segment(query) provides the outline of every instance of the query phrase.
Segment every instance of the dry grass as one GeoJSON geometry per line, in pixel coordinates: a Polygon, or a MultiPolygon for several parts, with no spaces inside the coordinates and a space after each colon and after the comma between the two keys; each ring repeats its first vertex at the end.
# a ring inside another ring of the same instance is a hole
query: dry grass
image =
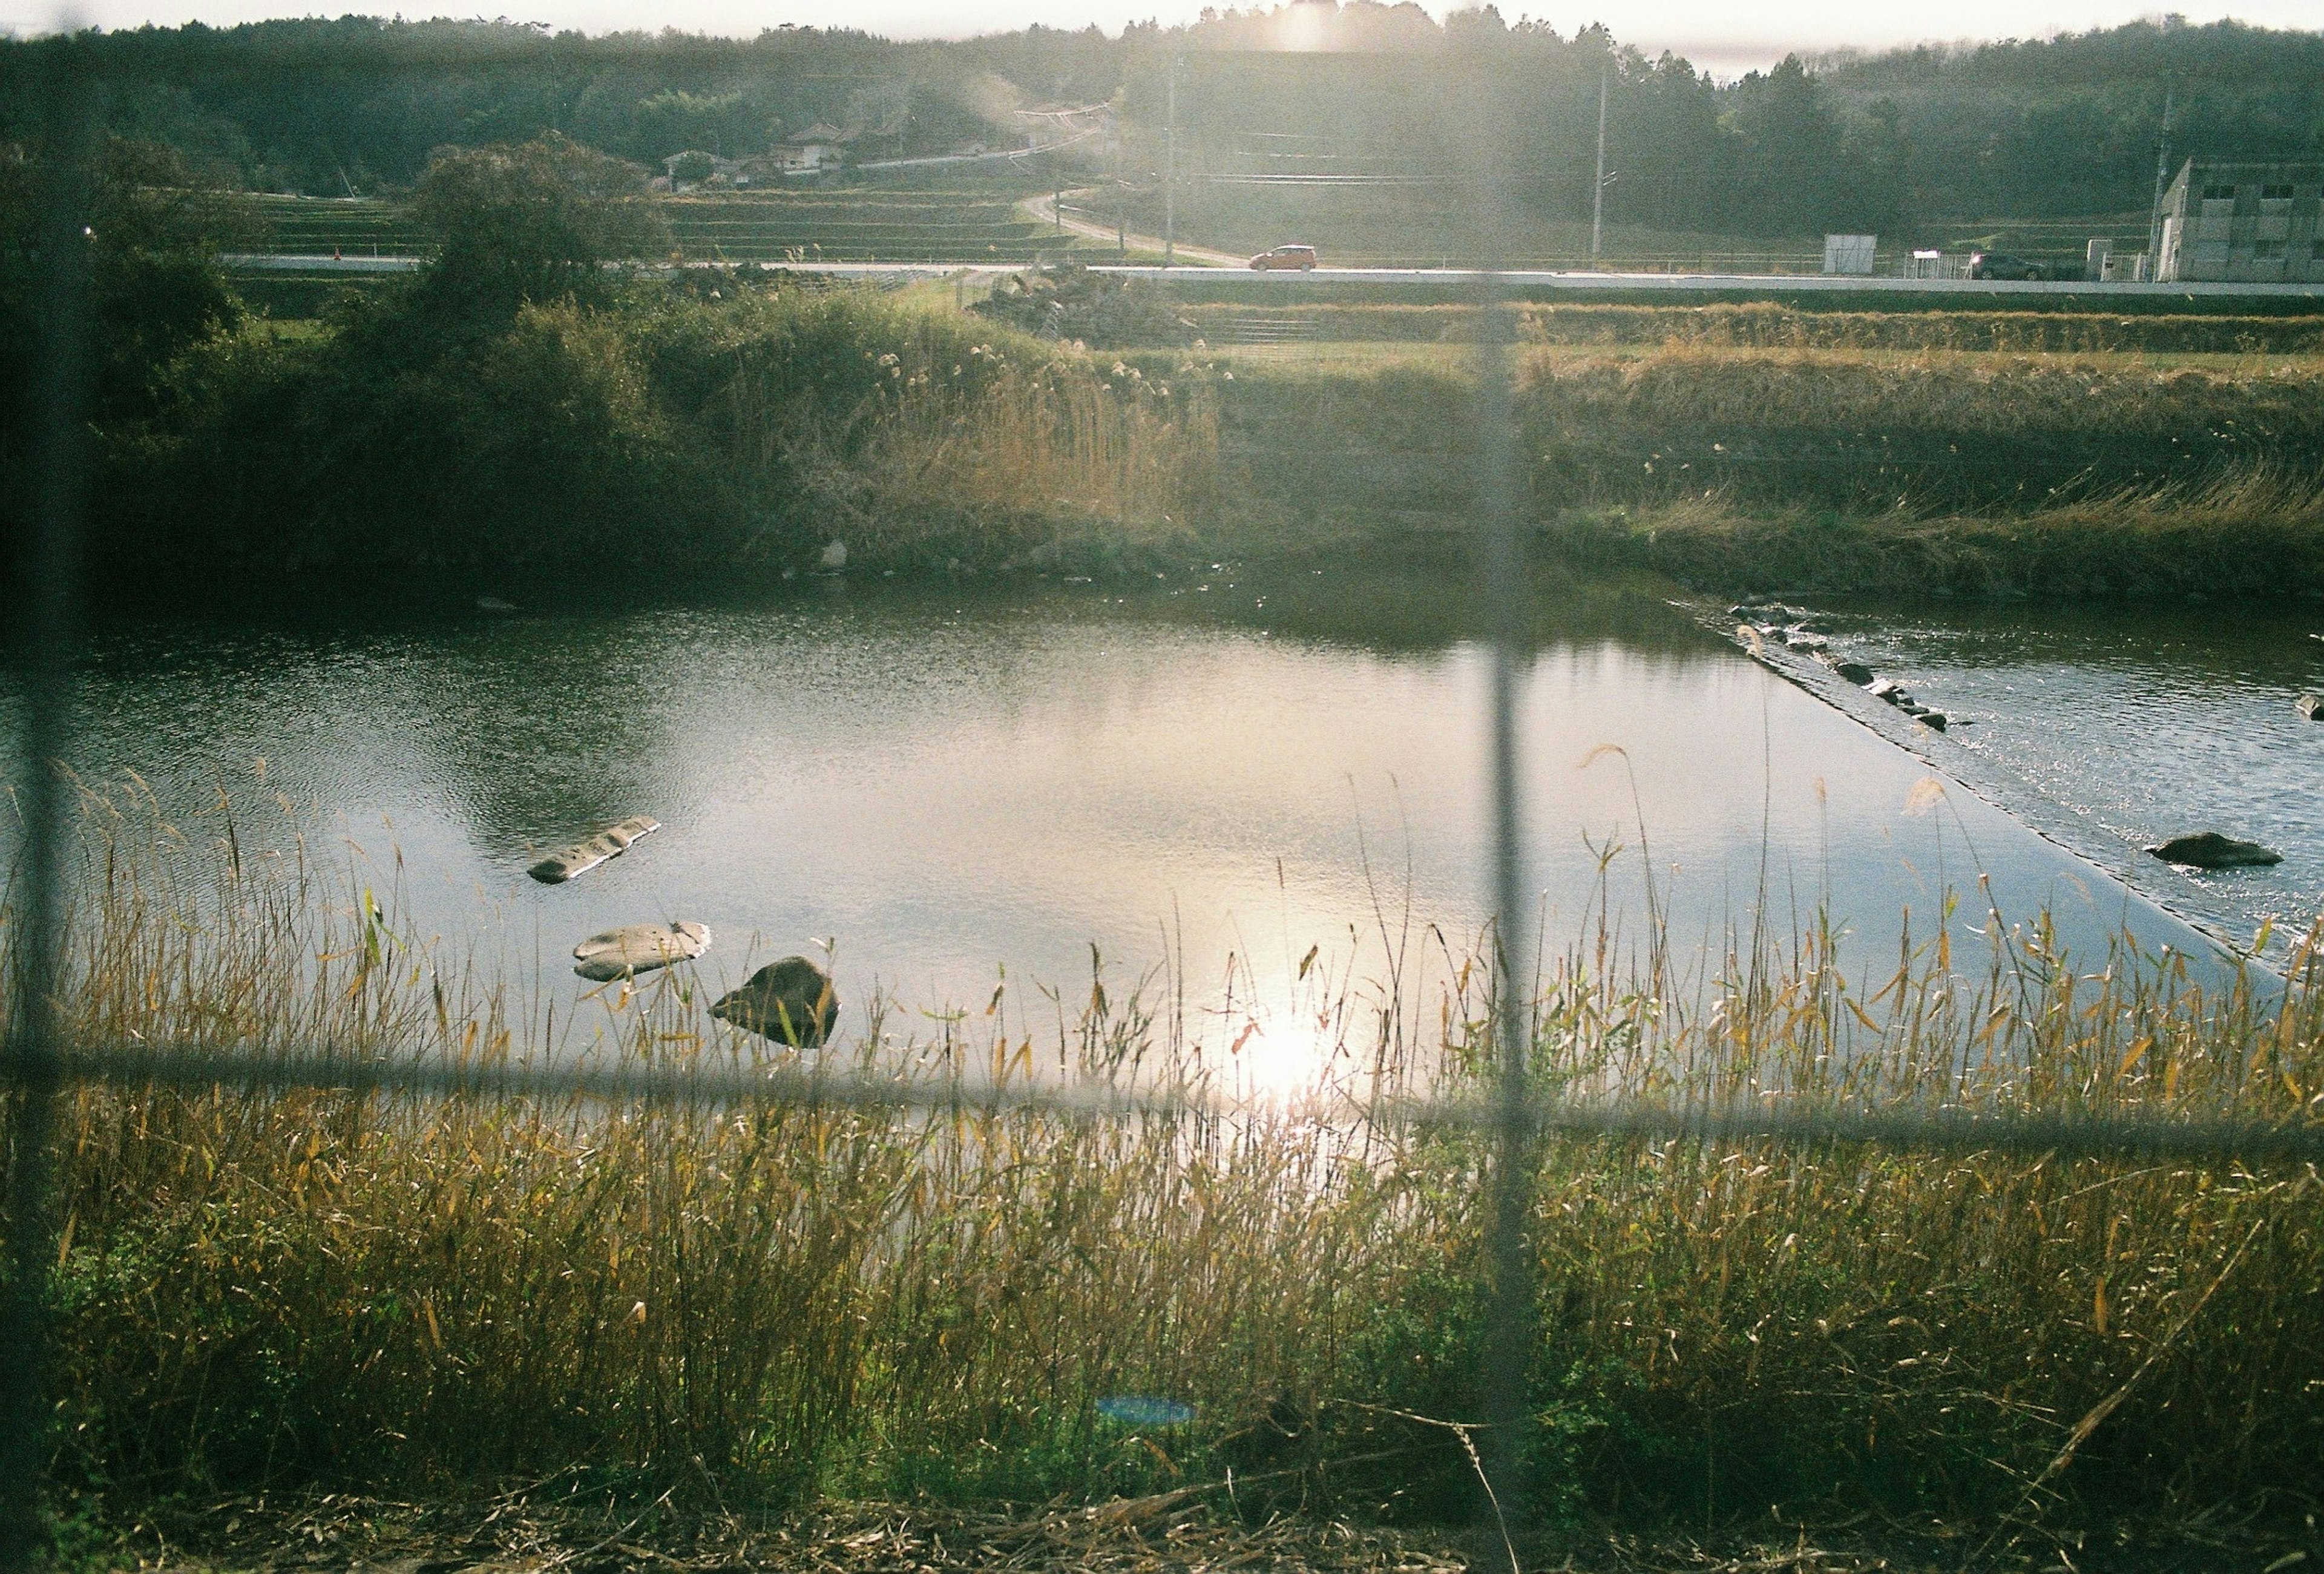
{"type": "Polygon", "coordinates": [[[800,494],[825,536],[843,536],[873,561],[926,566],[954,554],[987,563],[1070,537],[1133,556],[1185,536],[1189,512],[1207,503],[1215,472],[1216,421],[1207,368],[1180,360],[1150,369],[1114,364],[979,324],[973,331],[945,314],[840,304],[865,322],[849,327],[844,344],[877,345],[861,352],[870,375],[852,378],[853,396],[834,398],[794,361],[745,359],[723,389],[720,426],[733,467],[770,492],[800,494]]]}
{"type": "Polygon", "coordinates": [[[1575,511],[1548,528],[1549,540],[1577,562],[1646,565],[1702,587],[1745,591],[1766,588],[1919,594],[2156,598],[2214,595],[2280,596],[2324,593],[2324,482],[2263,463],[2232,467],[2207,481],[2118,487],[2059,500],[2024,512],[1967,513],[1901,507],[1872,514],[1745,506],[1723,489],[1635,507],[1575,511]]]}
{"type": "MultiPolygon", "coordinates": [[[[954,1505],[1200,1492],[1213,1512],[1468,1519],[1475,1475],[1439,1420],[1477,1413],[1482,1150],[1462,1129],[1409,1125],[1370,1102],[1377,1084],[1461,1092],[1488,1053],[1481,969],[1385,952],[1318,966],[1301,1006],[1344,1053],[1308,1094],[1231,1113],[1105,1121],[964,1100],[894,1113],[773,1096],[734,1108],[418,1097],[388,1091],[81,1088],[64,1115],[60,1477],[118,1517],[171,1495],[364,1489],[437,1500],[570,1471],[598,1501],[753,1513],[826,1496],[920,1495],[954,1505]],[[1196,1419],[1159,1430],[1106,1421],[1096,1401],[1124,1393],[1184,1400],[1196,1419]]],[[[2298,1489],[2324,1435],[2324,1247],[2311,1170],[1988,1154],[1915,1155],[1851,1145],[1564,1140],[1542,1153],[1533,1207],[1542,1296],[1524,1479],[1503,1485],[1540,1525],[1709,1526],[1879,1510],[2006,1527],[2239,1503],[2273,1523],[2315,1506],[2298,1489]]],[[[1683,969],[1652,951],[1628,962],[1610,928],[1543,962],[1536,1073],[1554,1089],[1787,1103],[2315,1116],[2324,1097],[2324,999],[2302,951],[2289,997],[2200,988],[2180,959],[2057,957],[2036,929],[1998,929],[1959,957],[1957,912],[1879,979],[1845,977],[1819,931],[1683,969]]],[[[88,1045],[172,1038],[261,1055],[327,1043],[355,1063],[390,1054],[467,1061],[579,1052],[469,969],[401,933],[381,903],[300,864],[241,858],[224,809],[180,846],[97,803],[67,1010],[88,1045]]],[[[1231,1054],[1189,1017],[1096,979],[1039,1036],[969,1011],[912,1037],[890,1016],[832,1065],[953,1090],[990,1078],[1204,1080],[1231,1054]]],[[[602,1000],[612,1054],[677,1065],[777,1063],[705,1017],[688,973],[602,1000]]]]}
{"type": "MultiPolygon", "coordinates": [[[[2313,316],[2252,316],[1922,308],[1878,311],[1805,309],[1768,301],[1738,305],[1529,304],[1517,307],[1518,339],[1528,345],[1612,349],[1849,350],[1858,352],[2310,357],[2324,353],[2324,320],[2313,316]]],[[[1238,321],[1253,317],[1301,322],[1321,343],[1350,344],[1471,343],[1475,334],[1473,306],[1313,302],[1266,305],[1188,302],[1178,308],[1214,344],[1233,332],[1238,321]]]]}
{"type": "Polygon", "coordinates": [[[554,1487],[479,1505],[414,1504],[348,1497],[223,1501],[149,1515],[122,1540],[141,1569],[283,1570],[364,1565],[540,1573],[576,1566],[596,1570],[815,1569],[825,1574],[1021,1570],[1033,1574],[1122,1574],[1259,1566],[1295,1574],[1451,1574],[1471,1566],[1456,1543],[1336,1522],[1287,1519],[1250,1526],[1181,1490],[1085,1507],[999,1511],[944,1508],[934,1505],[834,1504],[792,1516],[639,1514],[616,1505],[563,1496],[554,1487]]]}

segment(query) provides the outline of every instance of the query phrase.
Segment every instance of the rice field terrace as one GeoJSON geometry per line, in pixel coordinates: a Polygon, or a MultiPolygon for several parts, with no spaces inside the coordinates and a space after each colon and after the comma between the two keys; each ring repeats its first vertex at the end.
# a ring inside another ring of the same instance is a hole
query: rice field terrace
{"type": "Polygon", "coordinates": [[[734,261],[926,262],[1018,267],[1086,243],[1030,219],[1008,191],[867,189],[683,197],[667,199],[661,206],[680,247],[688,258],[734,261]]]}
{"type": "MultiPolygon", "coordinates": [[[[682,256],[694,261],[769,262],[903,262],[1015,267],[1091,244],[1033,220],[1019,206],[1021,190],[979,186],[958,189],[876,188],[692,194],[663,198],[659,205],[682,256]]],[[[286,254],[427,254],[434,244],[397,203],[378,199],[326,199],[263,196],[253,198],[263,225],[263,249],[286,254]]]]}

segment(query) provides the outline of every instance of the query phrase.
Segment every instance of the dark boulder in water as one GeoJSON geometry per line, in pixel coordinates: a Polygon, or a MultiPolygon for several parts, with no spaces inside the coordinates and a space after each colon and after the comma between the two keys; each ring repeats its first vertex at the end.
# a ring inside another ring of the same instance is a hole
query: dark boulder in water
{"type": "Polygon", "coordinates": [[[828,974],[804,957],[792,955],[761,968],[740,988],[724,995],[710,1008],[712,1017],[786,1045],[810,1046],[824,1043],[835,1022],[840,1003],[828,974]]]}
{"type": "Polygon", "coordinates": [[[2151,854],[2173,864],[2207,870],[2271,866],[2282,862],[2282,855],[2258,843],[2227,837],[2212,831],[2176,837],[2144,849],[2151,854]]]}
{"type": "Polygon", "coordinates": [[[2324,721],[2324,697],[2312,694],[2301,694],[2295,703],[2295,708],[2301,716],[2310,721],[2324,721]]]}
{"type": "Polygon", "coordinates": [[[1849,682],[1862,686],[1869,686],[1875,682],[1875,672],[1867,665],[1851,661],[1840,661],[1835,666],[1834,669],[1838,676],[1849,682]]]}

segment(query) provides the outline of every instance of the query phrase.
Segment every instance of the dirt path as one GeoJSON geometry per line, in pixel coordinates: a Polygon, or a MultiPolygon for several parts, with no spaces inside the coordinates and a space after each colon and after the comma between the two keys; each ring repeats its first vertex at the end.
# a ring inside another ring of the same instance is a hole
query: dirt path
{"type": "MultiPolygon", "coordinates": [[[[1192,266],[1244,269],[1250,265],[1248,258],[1177,240],[1175,249],[1176,262],[1192,266]]],[[[1063,227],[1067,233],[1113,244],[1118,233],[1114,228],[1078,217],[1069,211],[1063,216],[1063,227]]],[[[1055,195],[1028,198],[1019,204],[1020,209],[1037,222],[1055,227],[1059,224],[1055,195]]],[[[1163,237],[1129,231],[1122,242],[1130,250],[1159,253],[1166,248],[1163,237]]],[[[1065,192],[1066,196],[1084,198],[1099,194],[1099,188],[1065,192]]]]}

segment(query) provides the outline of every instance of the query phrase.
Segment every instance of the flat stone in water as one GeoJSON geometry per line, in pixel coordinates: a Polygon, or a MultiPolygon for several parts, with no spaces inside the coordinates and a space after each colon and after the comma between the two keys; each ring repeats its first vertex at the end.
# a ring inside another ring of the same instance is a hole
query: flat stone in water
{"type": "Polygon", "coordinates": [[[2228,837],[2212,831],[2176,837],[2144,850],[2167,862],[2205,870],[2272,866],[2282,861],[2281,854],[2257,843],[2228,837]]]}
{"type": "Polygon", "coordinates": [[[631,925],[592,936],[575,946],[576,972],[583,978],[603,982],[656,970],[675,962],[697,959],[706,952],[712,941],[706,925],[687,920],[670,923],[631,925]]]}
{"type": "Polygon", "coordinates": [[[530,867],[530,877],[543,883],[563,883],[625,851],[634,841],[661,828],[659,822],[646,815],[631,816],[575,846],[553,853],[530,867]]]}

